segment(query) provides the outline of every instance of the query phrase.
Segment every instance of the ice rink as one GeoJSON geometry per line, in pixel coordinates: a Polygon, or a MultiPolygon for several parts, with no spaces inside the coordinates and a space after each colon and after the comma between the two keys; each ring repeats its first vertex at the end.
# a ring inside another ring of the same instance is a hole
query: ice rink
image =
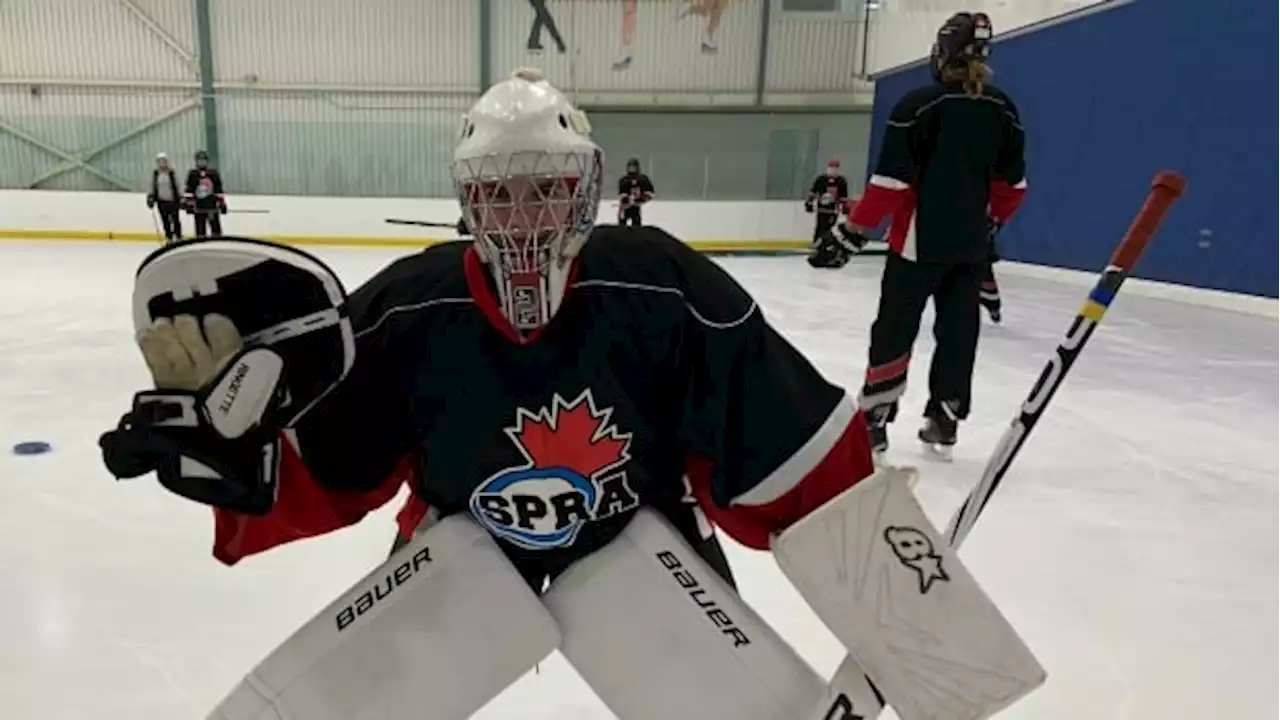
{"type": "MultiPolygon", "coordinates": [[[[1028,641],[1050,674],[1044,687],[1000,717],[1042,720],[1204,718],[1271,720],[1277,717],[1277,503],[1278,447],[1277,320],[1121,293],[962,552],[964,560],[1028,641]]],[[[393,533],[392,506],[349,531],[287,547],[228,570],[210,558],[211,513],[166,493],[151,479],[116,483],[101,466],[96,442],[149,379],[132,339],[129,303],[134,268],[153,246],[138,244],[36,244],[0,242],[0,719],[15,720],[200,720],[253,665],[342,590],[384,558],[393,533]],[[54,452],[20,458],[8,449],[21,440],[48,440],[54,452]]],[[[946,523],[1079,306],[1085,288],[1004,274],[1005,324],[984,324],[975,387],[975,410],[950,466],[926,459],[914,439],[932,345],[925,321],[903,414],[892,430],[891,461],[923,468],[919,494],[938,525],[946,523]]],[[[878,292],[879,266],[869,258],[838,272],[814,271],[797,258],[734,258],[721,261],[760,301],[768,317],[834,381],[857,390],[878,292]]],[[[745,597],[824,674],[833,670],[843,653],[787,584],[768,556],[730,548],[745,597]]],[[[563,661],[552,657],[476,717],[563,720],[612,717],[563,661]]],[[[317,249],[353,287],[401,252],[367,249],[317,249]]]]}

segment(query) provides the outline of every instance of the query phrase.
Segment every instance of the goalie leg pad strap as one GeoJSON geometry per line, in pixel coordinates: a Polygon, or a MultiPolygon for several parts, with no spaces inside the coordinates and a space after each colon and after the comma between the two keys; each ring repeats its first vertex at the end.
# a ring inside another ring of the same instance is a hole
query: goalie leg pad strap
{"type": "Polygon", "coordinates": [[[823,621],[861,665],[902,720],[977,720],[991,716],[1042,684],[1046,674],[1028,648],[929,521],[908,487],[908,472],[887,467],[824,505],[774,539],[773,549],[779,566],[823,621]]]}
{"type": "Polygon", "coordinates": [[[560,635],[549,613],[489,536],[466,515],[450,516],[421,534],[313,618],[254,669],[210,715],[210,720],[340,720],[431,717],[436,720],[465,720],[555,649],[560,635]]]}
{"type": "Polygon", "coordinates": [[[679,718],[733,718],[737,720],[773,720],[805,717],[826,690],[821,679],[660,516],[643,508],[614,542],[578,562],[555,583],[543,599],[562,630],[561,651],[612,712],[623,720],[673,720],[679,718]]]}

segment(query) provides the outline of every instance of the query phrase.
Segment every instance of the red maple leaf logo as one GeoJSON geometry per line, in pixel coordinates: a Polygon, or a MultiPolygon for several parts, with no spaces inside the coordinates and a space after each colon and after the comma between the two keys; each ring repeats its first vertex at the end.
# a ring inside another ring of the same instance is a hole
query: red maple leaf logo
{"type": "Polygon", "coordinates": [[[568,403],[556,394],[550,407],[541,409],[535,414],[521,408],[517,410],[516,427],[507,429],[507,434],[528,459],[533,467],[565,467],[589,478],[600,472],[630,459],[629,448],[631,437],[630,433],[619,433],[617,427],[608,422],[613,408],[597,409],[590,389],[568,403]]]}

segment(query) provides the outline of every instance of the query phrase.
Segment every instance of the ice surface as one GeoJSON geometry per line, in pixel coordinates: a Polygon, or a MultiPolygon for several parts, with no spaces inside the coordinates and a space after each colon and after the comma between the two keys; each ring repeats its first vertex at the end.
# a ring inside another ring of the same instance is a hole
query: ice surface
{"type": "MultiPolygon", "coordinates": [[[[1072,720],[1110,718],[1275,718],[1277,714],[1277,323],[1271,320],[1121,294],[962,552],[965,560],[1026,638],[1051,674],[1047,685],[1001,717],[1072,720]]],[[[0,716],[8,720],[172,720],[202,717],[249,668],[334,596],[385,556],[393,530],[389,509],[346,532],[295,545],[227,570],[209,557],[210,512],[173,497],[148,480],[115,483],[100,465],[95,439],[118,418],[147,376],[131,338],[129,299],[133,270],[150,247],[140,245],[0,243],[0,539],[0,716]],[[17,458],[6,451],[16,442],[35,439],[52,442],[51,454],[17,458]]],[[[1085,294],[1077,287],[1002,275],[1007,308],[1004,326],[984,326],[975,390],[975,415],[964,427],[952,466],[928,461],[913,439],[932,342],[926,330],[917,346],[905,411],[892,432],[894,462],[923,466],[919,495],[941,525],[969,486],[1085,294]]],[[[723,262],[758,298],[770,319],[836,382],[857,389],[878,291],[878,266],[867,260],[839,272],[816,272],[794,258],[738,258],[723,262]]],[[[765,556],[729,548],[745,595],[821,671],[829,674],[843,654],[765,556]]],[[[612,717],[563,661],[553,657],[481,712],[479,718],[570,719],[612,717]]],[[[396,253],[384,250],[320,250],[352,285],[369,276],[396,253]]]]}

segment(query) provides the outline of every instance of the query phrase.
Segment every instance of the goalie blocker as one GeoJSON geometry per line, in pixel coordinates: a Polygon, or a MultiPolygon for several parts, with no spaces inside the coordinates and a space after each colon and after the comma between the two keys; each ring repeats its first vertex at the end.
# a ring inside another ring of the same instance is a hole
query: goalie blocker
{"type": "MultiPolygon", "coordinates": [[[[909,489],[909,472],[887,467],[840,495],[775,538],[772,548],[780,567],[835,636],[841,641],[902,720],[982,720],[1006,707],[1044,683],[1045,673],[1020,637],[969,573],[923,512],[909,489]]],[[[851,713],[874,715],[877,707],[851,713]]]]}

